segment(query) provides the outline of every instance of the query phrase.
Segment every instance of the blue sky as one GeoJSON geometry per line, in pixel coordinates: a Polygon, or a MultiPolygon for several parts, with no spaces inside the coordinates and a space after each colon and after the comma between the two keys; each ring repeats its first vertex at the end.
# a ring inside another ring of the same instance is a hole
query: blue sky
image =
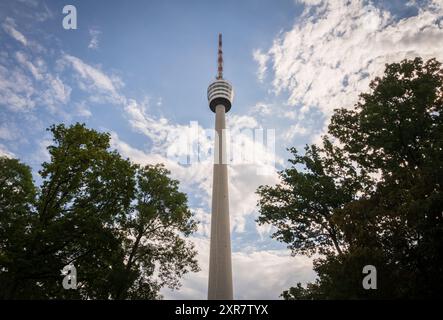
{"type": "MultiPolygon", "coordinates": [[[[207,279],[211,162],[205,161],[185,166],[179,165],[167,156],[171,150],[181,152],[183,134],[194,121],[200,131],[212,129],[214,118],[207,105],[206,90],[216,73],[217,33],[223,32],[225,76],[235,87],[235,101],[227,119],[229,128],[242,138],[246,149],[256,147],[258,164],[231,164],[230,169],[231,210],[235,298],[277,298],[281,291],[298,282],[312,281],[315,277],[309,257],[291,257],[286,247],[269,238],[271,228],[256,226],[257,215],[255,190],[259,185],[278,183],[276,171],[286,165],[287,147],[294,146],[300,149],[307,143],[319,143],[334,107],[352,107],[359,93],[367,90],[370,79],[382,73],[385,63],[418,56],[443,59],[443,6],[440,0],[406,1],[316,0],[174,1],[91,1],[7,0],[0,3],[0,154],[18,158],[32,166],[36,182],[40,179],[37,172],[42,161],[48,160],[46,148],[51,139],[45,129],[52,124],[82,122],[93,128],[112,133],[112,144],[122,155],[142,164],[164,161],[189,197],[191,207],[201,222],[199,230],[192,238],[198,250],[202,272],[187,276],[180,291],[163,290],[165,298],[206,298],[207,279]],[[275,131],[275,154],[263,145],[256,145],[247,133],[256,128],[275,131]],[[64,30],[62,9],[68,3],[77,7],[78,30],[64,30]],[[268,175],[257,175],[257,166],[266,167],[268,175]]],[[[211,147],[210,138],[201,140],[203,151],[211,147]]]]}

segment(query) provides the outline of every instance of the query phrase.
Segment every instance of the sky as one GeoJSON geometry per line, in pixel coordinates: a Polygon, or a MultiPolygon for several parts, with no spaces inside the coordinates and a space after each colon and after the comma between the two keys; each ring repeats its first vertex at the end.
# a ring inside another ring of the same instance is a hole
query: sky
{"type": "Polygon", "coordinates": [[[159,1],[121,1],[1,0],[0,5],[0,155],[18,158],[31,167],[36,184],[41,182],[38,171],[42,162],[50,160],[46,147],[52,143],[47,129],[51,124],[80,122],[99,131],[111,133],[111,146],[123,155],[140,164],[165,163],[188,197],[190,207],[200,224],[197,232],[190,238],[197,250],[201,272],[185,275],[181,290],[162,289],[164,299],[206,299],[207,290],[212,164],[211,152],[214,115],[209,109],[206,94],[207,87],[216,76],[217,33],[223,33],[224,75],[233,85],[235,93],[233,107],[227,115],[227,124],[231,133],[233,150],[242,150],[240,158],[229,164],[229,179],[234,295],[235,299],[278,299],[282,291],[299,282],[313,281],[312,258],[301,256],[292,257],[285,245],[272,239],[272,226],[257,226],[257,186],[278,184],[278,171],[288,166],[288,146],[302,150],[305,144],[319,143],[335,107],[351,108],[358,99],[359,93],[368,91],[370,80],[382,74],[385,64],[419,56],[443,60],[443,0],[395,0],[391,1],[325,0],[159,1]],[[64,5],[74,5],[77,12],[77,29],[63,29],[64,5]],[[196,159],[186,160],[189,146],[199,148],[201,155],[196,159]]]}

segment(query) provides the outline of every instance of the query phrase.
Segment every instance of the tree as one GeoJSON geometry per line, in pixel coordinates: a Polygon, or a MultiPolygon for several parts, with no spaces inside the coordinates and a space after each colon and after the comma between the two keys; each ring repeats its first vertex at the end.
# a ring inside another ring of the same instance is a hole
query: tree
{"type": "Polygon", "coordinates": [[[277,229],[273,236],[282,241],[288,243],[294,254],[303,253],[319,253],[323,256],[315,261],[314,268],[318,274],[318,280],[305,288],[298,286],[283,292],[285,299],[312,298],[412,298],[442,297],[443,269],[441,262],[443,258],[443,196],[441,182],[443,178],[443,129],[441,112],[443,107],[443,70],[440,63],[434,59],[424,62],[420,58],[387,65],[383,77],[376,77],[371,83],[369,93],[361,94],[360,99],[353,109],[339,109],[334,111],[329,128],[329,136],[325,136],[322,146],[307,146],[305,154],[301,157],[295,149],[291,149],[294,159],[289,160],[293,166],[280,172],[281,184],[276,186],[264,186],[259,188],[260,223],[272,223],[277,229]],[[375,290],[364,290],[361,285],[363,266],[371,263],[377,267],[379,289],[375,290]]]}
{"type": "Polygon", "coordinates": [[[185,241],[181,235],[188,236],[196,230],[196,222],[192,219],[192,215],[186,204],[186,195],[178,191],[178,181],[168,178],[169,172],[161,165],[141,167],[137,172],[137,180],[136,203],[133,207],[130,217],[124,224],[122,231],[125,235],[124,249],[127,260],[125,264],[125,271],[122,284],[117,293],[117,298],[149,298],[165,285],[171,288],[178,288],[181,276],[189,271],[199,271],[195,259],[196,253],[191,245],[185,241]],[[133,281],[128,281],[129,271],[138,270],[133,281]],[[154,269],[158,273],[154,278],[154,269]]]}
{"type": "Polygon", "coordinates": [[[4,298],[34,298],[119,299],[158,298],[160,287],[178,288],[182,274],[198,270],[193,245],[184,239],[195,230],[196,224],[188,207],[186,195],[178,191],[178,182],[170,178],[167,170],[160,165],[138,166],[123,158],[115,151],[110,151],[109,134],[88,129],[83,125],[77,124],[70,127],[60,125],[49,128],[54,137],[54,144],[48,148],[52,160],[44,163],[40,172],[43,182],[38,188],[34,187],[29,168],[15,160],[3,158],[1,168],[8,180],[1,184],[1,211],[0,230],[10,228],[4,239],[8,243],[17,237],[22,241],[13,248],[1,246],[0,275],[1,282],[0,293],[4,298]],[[77,269],[78,290],[65,290],[62,286],[61,268],[72,263],[77,269]],[[19,212],[23,216],[23,222],[10,222],[19,212]],[[17,197],[16,208],[10,205],[17,197]]]}
{"type": "Polygon", "coordinates": [[[0,289],[2,293],[11,290],[15,286],[16,278],[14,270],[16,261],[24,261],[26,243],[26,239],[29,235],[28,225],[33,221],[33,216],[29,214],[33,207],[35,199],[36,190],[33,184],[31,172],[29,167],[22,164],[17,159],[9,159],[5,157],[0,157],[0,257],[0,289]],[[4,275],[8,272],[9,276],[4,275]]]}
{"type": "Polygon", "coordinates": [[[317,253],[326,254],[341,253],[346,248],[346,244],[343,240],[343,235],[334,219],[334,211],[358,197],[358,193],[370,187],[368,176],[363,171],[359,172],[353,167],[352,163],[345,158],[342,151],[325,138],[323,142],[323,148],[314,145],[305,147],[305,155],[299,155],[294,147],[289,150],[295,158],[289,160],[292,166],[280,173],[281,183],[275,186],[260,186],[258,190],[260,214],[258,220],[260,224],[269,223],[277,227],[277,231],[272,236],[277,239],[288,244],[293,254],[305,254],[312,255],[317,253]],[[305,171],[299,170],[300,166],[304,167],[305,171]]]}

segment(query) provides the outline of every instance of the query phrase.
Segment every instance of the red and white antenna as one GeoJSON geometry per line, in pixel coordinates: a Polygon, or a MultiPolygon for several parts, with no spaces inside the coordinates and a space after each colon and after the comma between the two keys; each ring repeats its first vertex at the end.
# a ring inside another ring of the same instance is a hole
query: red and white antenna
{"type": "Polygon", "coordinates": [[[219,36],[218,49],[218,73],[216,79],[218,80],[223,79],[223,61],[222,42],[222,35],[220,32],[219,36]]]}
{"type": "Polygon", "coordinates": [[[216,107],[221,104],[225,106],[225,112],[228,112],[230,110],[233,99],[233,94],[234,94],[232,86],[228,81],[223,78],[223,62],[222,39],[222,35],[220,32],[219,36],[218,51],[218,58],[217,63],[218,65],[216,77],[216,80],[211,83],[208,88],[207,95],[210,108],[213,112],[216,112],[216,107]]]}

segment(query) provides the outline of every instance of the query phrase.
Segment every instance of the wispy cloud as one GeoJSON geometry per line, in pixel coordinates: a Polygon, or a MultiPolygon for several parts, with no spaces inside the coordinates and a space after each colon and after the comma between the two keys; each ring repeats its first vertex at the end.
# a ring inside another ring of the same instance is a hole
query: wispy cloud
{"type": "Polygon", "coordinates": [[[99,29],[95,28],[91,28],[89,29],[90,41],[87,48],[91,49],[96,50],[99,48],[99,36],[100,36],[102,32],[99,29]]]}
{"type": "Polygon", "coordinates": [[[19,42],[23,45],[26,46],[28,42],[26,37],[20,32],[16,29],[16,25],[14,19],[7,17],[2,25],[2,26],[5,32],[10,36],[19,42]]]}
{"type": "Polygon", "coordinates": [[[298,123],[294,124],[296,125],[291,125],[284,135],[286,141],[290,143],[292,139],[296,136],[304,136],[309,134],[310,132],[311,131],[307,128],[298,123]]]}
{"type": "Polygon", "coordinates": [[[28,5],[35,8],[36,7],[38,7],[38,0],[19,0],[17,1],[28,5]]]}
{"type": "Polygon", "coordinates": [[[264,80],[266,71],[267,71],[267,63],[269,59],[269,55],[265,53],[258,49],[257,49],[253,51],[253,59],[257,62],[258,66],[257,74],[258,80],[262,82],[264,80]]]}
{"type": "Polygon", "coordinates": [[[261,116],[268,116],[272,114],[272,106],[266,103],[261,102],[257,102],[251,109],[251,113],[253,114],[257,114],[261,116]]]}
{"type": "MultiPolygon", "coordinates": [[[[442,22],[443,12],[441,1],[427,1],[426,5],[422,3],[417,9],[417,15],[397,19],[389,12],[370,1],[358,0],[343,1],[329,0],[298,0],[305,5],[305,11],[290,31],[281,34],[267,52],[272,68],[274,89],[278,93],[285,91],[289,94],[288,104],[303,107],[302,112],[306,112],[312,108],[317,108],[329,116],[334,108],[343,107],[351,107],[356,101],[360,92],[366,91],[370,80],[383,72],[385,64],[405,58],[420,56],[427,58],[436,57],[443,60],[443,26],[442,22]]],[[[267,61],[261,54],[257,54],[259,61],[267,61]]],[[[264,66],[259,66],[259,75],[264,66]]]]}
{"type": "Polygon", "coordinates": [[[81,101],[83,102],[76,103],[75,110],[76,115],[79,115],[77,116],[88,118],[92,116],[92,113],[90,109],[87,105],[86,101],[81,101]]]}
{"type": "MultiPolygon", "coordinates": [[[[33,61],[24,53],[19,51],[14,54],[18,64],[23,68],[19,71],[15,71],[25,79],[27,79],[26,83],[18,83],[15,89],[16,91],[16,95],[20,95],[24,91],[29,90],[30,92],[29,98],[32,99],[31,107],[37,104],[48,108],[53,112],[58,112],[61,105],[65,105],[70,100],[71,88],[63,82],[57,74],[49,71],[43,59],[37,58],[33,61]],[[30,77],[23,71],[27,71],[32,77],[30,77]],[[26,84],[29,88],[23,88],[26,84]]],[[[2,90],[0,87],[0,95],[2,94],[2,90]]]]}
{"type": "Polygon", "coordinates": [[[35,92],[32,79],[25,74],[20,68],[10,68],[0,65],[0,105],[2,105],[13,111],[23,111],[31,109],[35,106],[36,103],[34,97],[35,92]]]}
{"type": "Polygon", "coordinates": [[[3,144],[0,144],[0,156],[10,158],[15,158],[15,157],[14,153],[10,152],[3,144]]]}
{"type": "Polygon", "coordinates": [[[118,76],[112,75],[108,75],[98,67],[95,67],[85,62],[79,58],[66,53],[60,61],[61,66],[66,62],[71,66],[79,77],[78,85],[80,89],[96,94],[94,97],[99,100],[103,99],[116,104],[121,104],[125,102],[124,96],[119,93],[119,89],[123,86],[123,81],[118,76]]]}

